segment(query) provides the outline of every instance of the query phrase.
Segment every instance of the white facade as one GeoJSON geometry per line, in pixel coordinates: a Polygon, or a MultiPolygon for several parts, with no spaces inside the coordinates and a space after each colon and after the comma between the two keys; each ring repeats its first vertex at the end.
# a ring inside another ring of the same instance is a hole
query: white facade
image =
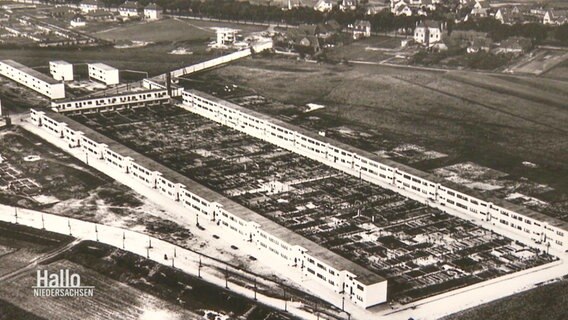
{"type": "Polygon", "coordinates": [[[231,45],[235,43],[239,30],[227,28],[217,28],[216,31],[217,45],[231,45]]]}
{"type": "Polygon", "coordinates": [[[50,72],[52,76],[55,80],[66,81],[73,81],[74,77],[73,72],[73,66],[72,64],[65,61],[57,60],[59,61],[51,61],[49,62],[50,72]]]}
{"type": "Polygon", "coordinates": [[[151,90],[139,92],[93,98],[68,101],[53,101],[51,104],[51,109],[56,112],[79,112],[102,111],[107,111],[121,109],[132,108],[165,104],[169,102],[170,98],[166,90],[151,90]]]}
{"type": "Polygon", "coordinates": [[[30,117],[33,124],[70,143],[69,148],[80,147],[85,154],[86,164],[92,158],[104,160],[107,165],[119,169],[147,185],[157,189],[160,193],[180,203],[188,209],[188,213],[213,221],[217,221],[217,226],[224,232],[229,232],[255,244],[258,250],[268,253],[275,259],[266,263],[281,263],[295,268],[306,276],[334,290],[338,295],[337,300],[342,295],[359,306],[365,308],[386,302],[387,294],[387,280],[291,231],[264,217],[248,209],[165,167],[156,168],[158,164],[146,159],[133,159],[124,148],[113,143],[106,144],[92,139],[76,128],[77,123],[57,113],[50,114],[32,109],[30,117]]]}
{"type": "Polygon", "coordinates": [[[156,20],[161,19],[162,15],[162,8],[153,3],[151,3],[144,8],[144,19],[149,20],[156,20]]]}
{"type": "Polygon", "coordinates": [[[184,108],[212,120],[320,162],[375,184],[401,192],[415,200],[442,208],[448,208],[480,220],[490,222],[525,238],[524,244],[543,250],[549,247],[561,251],[568,251],[568,224],[562,221],[500,199],[486,199],[468,194],[472,190],[456,191],[461,187],[438,181],[435,177],[423,172],[354,148],[274,119],[268,120],[266,116],[195,90],[188,90],[183,93],[184,108]]]}
{"type": "Polygon", "coordinates": [[[0,75],[4,76],[21,84],[52,99],[61,99],[65,97],[65,91],[64,84],[51,78],[50,77],[16,62],[12,60],[4,60],[0,62],[0,75]]]}
{"type": "Polygon", "coordinates": [[[114,85],[119,83],[119,70],[105,64],[99,63],[94,63],[92,64],[88,64],[88,74],[90,78],[100,81],[108,85],[114,85]]]}

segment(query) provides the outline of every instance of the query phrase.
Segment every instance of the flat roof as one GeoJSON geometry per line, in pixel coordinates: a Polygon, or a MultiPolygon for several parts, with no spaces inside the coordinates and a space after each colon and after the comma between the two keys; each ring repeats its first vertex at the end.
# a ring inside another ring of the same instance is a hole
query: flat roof
{"type": "Polygon", "coordinates": [[[93,66],[102,70],[108,71],[117,70],[119,70],[118,69],[108,65],[101,63],[88,63],[88,66],[93,66]]]}
{"type": "Polygon", "coordinates": [[[297,245],[307,250],[308,254],[340,271],[345,270],[350,272],[356,276],[358,281],[366,285],[385,281],[386,279],[314,242],[241,205],[187,177],[163,165],[84,125],[61,114],[47,110],[42,110],[49,117],[56,121],[66,123],[69,129],[80,131],[88,138],[99,143],[104,143],[113,151],[125,157],[130,157],[138,164],[149,170],[161,172],[163,177],[173,182],[185,185],[189,191],[211,202],[216,202],[222,205],[223,209],[242,219],[259,224],[262,230],[276,237],[290,245],[297,245]]]}
{"type": "Polygon", "coordinates": [[[190,89],[185,91],[201,96],[210,100],[250,115],[304,135],[311,138],[362,156],[390,167],[398,169],[407,173],[441,185],[454,190],[487,202],[490,202],[505,209],[510,210],[534,219],[545,222],[568,231],[568,222],[540,213],[524,206],[518,205],[497,197],[485,194],[456,183],[447,180],[430,173],[419,170],[373,153],[369,152],[321,135],[298,126],[293,125],[265,114],[260,113],[197,90],[190,89]]]}
{"type": "Polygon", "coordinates": [[[59,106],[57,105],[73,102],[86,101],[102,99],[108,98],[119,97],[129,96],[139,94],[151,93],[156,92],[163,92],[168,90],[166,89],[143,89],[145,90],[133,91],[129,91],[111,95],[95,96],[86,97],[78,98],[66,98],[51,102],[51,106],[54,107],[59,106]]]}
{"type": "Polygon", "coordinates": [[[26,66],[17,62],[13,60],[2,60],[1,62],[25,73],[36,78],[49,84],[58,84],[61,82],[59,81],[54,79],[44,74],[26,66]]]}
{"type": "Polygon", "coordinates": [[[72,65],[71,63],[61,60],[57,60],[53,61],[50,61],[50,63],[53,63],[59,65],[72,65]]]}

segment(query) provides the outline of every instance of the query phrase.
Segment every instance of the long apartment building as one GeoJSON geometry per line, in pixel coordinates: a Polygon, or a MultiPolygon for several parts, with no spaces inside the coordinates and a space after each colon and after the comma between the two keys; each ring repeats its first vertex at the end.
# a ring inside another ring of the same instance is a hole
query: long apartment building
{"type": "Polygon", "coordinates": [[[63,83],[37,71],[12,60],[2,60],[0,63],[0,75],[4,76],[33,90],[52,99],[60,99],[65,98],[65,89],[63,83]]]}
{"type": "Polygon", "coordinates": [[[166,104],[170,102],[170,97],[167,92],[167,90],[146,90],[109,96],[108,96],[74,100],[69,100],[51,101],[51,109],[56,112],[69,113],[82,113],[108,111],[141,107],[166,104]]]}
{"type": "Polygon", "coordinates": [[[79,148],[84,154],[86,163],[95,159],[103,160],[109,167],[128,173],[131,177],[148,186],[157,190],[165,196],[179,202],[186,210],[187,214],[205,218],[216,222],[216,227],[226,234],[230,233],[246,241],[254,243],[258,249],[269,254],[274,260],[264,262],[268,264],[282,263],[289,266],[311,279],[333,290],[338,294],[337,301],[343,296],[363,308],[387,302],[387,280],[355,263],[350,261],[304,237],[289,230],[255,212],[156,162],[145,157],[91,129],[84,126],[58,113],[32,110],[30,117],[33,124],[65,141],[69,148],[79,148]]]}
{"type": "Polygon", "coordinates": [[[448,213],[455,211],[483,221],[488,221],[523,237],[525,244],[542,250],[550,248],[561,251],[568,251],[568,223],[498,198],[479,193],[465,187],[439,178],[433,175],[319,135],[309,131],[196,90],[186,90],[183,94],[183,108],[227,126],[323,163],[364,180],[389,188],[413,199],[442,209],[449,208],[448,213]]]}

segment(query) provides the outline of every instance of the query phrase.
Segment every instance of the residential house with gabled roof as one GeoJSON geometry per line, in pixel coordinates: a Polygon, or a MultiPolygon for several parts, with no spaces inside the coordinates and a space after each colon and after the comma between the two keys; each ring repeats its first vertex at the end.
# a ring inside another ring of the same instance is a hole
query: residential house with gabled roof
{"type": "Polygon", "coordinates": [[[365,20],[356,20],[354,23],[349,25],[348,28],[352,34],[353,35],[353,39],[359,39],[372,36],[371,35],[371,24],[369,21],[365,20]]]}
{"type": "Polygon", "coordinates": [[[356,0],[342,0],[340,6],[339,5],[340,10],[345,11],[352,10],[356,10],[358,5],[358,1],[356,0]]]}
{"type": "Polygon", "coordinates": [[[108,11],[102,10],[98,10],[92,11],[85,14],[85,17],[87,21],[111,21],[115,20],[115,13],[108,11]]]}
{"type": "Polygon", "coordinates": [[[80,10],[86,13],[89,12],[101,9],[104,9],[104,5],[102,1],[96,0],[84,0],[80,2],[79,6],[80,10]]]}
{"type": "Polygon", "coordinates": [[[436,43],[441,42],[442,40],[443,25],[438,21],[429,20],[425,20],[418,23],[415,29],[414,34],[414,38],[415,42],[423,45],[427,47],[430,47],[436,43]]]}
{"type": "Polygon", "coordinates": [[[410,7],[405,1],[406,0],[399,0],[397,1],[393,1],[392,4],[391,12],[396,16],[403,16],[401,15],[408,16],[412,16],[413,13],[410,7]]]}
{"type": "Polygon", "coordinates": [[[502,7],[504,8],[499,8],[495,14],[494,18],[504,24],[512,25],[517,23],[521,23],[525,20],[524,19],[522,12],[516,7],[502,7]]]}
{"type": "Polygon", "coordinates": [[[125,2],[119,6],[118,10],[120,15],[124,17],[138,17],[141,10],[141,7],[137,1],[127,1],[125,2]]]}
{"type": "Polygon", "coordinates": [[[552,25],[560,25],[568,23],[568,11],[566,10],[555,10],[551,9],[546,11],[543,18],[543,24],[552,25]]]}
{"type": "Polygon", "coordinates": [[[164,9],[154,3],[149,3],[144,9],[144,18],[147,20],[156,20],[161,19],[163,10],[164,9]]]}
{"type": "Polygon", "coordinates": [[[321,12],[326,12],[330,11],[335,7],[337,6],[337,2],[336,2],[332,0],[317,0],[319,1],[315,4],[314,9],[321,12]]]}

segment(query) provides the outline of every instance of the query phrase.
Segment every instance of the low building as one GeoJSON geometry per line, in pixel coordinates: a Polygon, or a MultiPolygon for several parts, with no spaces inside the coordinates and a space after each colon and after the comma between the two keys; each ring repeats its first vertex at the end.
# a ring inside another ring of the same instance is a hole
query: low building
{"type": "Polygon", "coordinates": [[[2,60],[0,63],[0,75],[4,76],[33,90],[52,99],[60,99],[65,98],[65,91],[64,84],[44,74],[32,69],[12,60],[2,60]]]}
{"type": "Polygon", "coordinates": [[[98,10],[104,8],[102,1],[96,0],[85,0],[80,2],[79,6],[80,10],[86,13],[89,12],[98,10]]]}
{"type": "Polygon", "coordinates": [[[229,46],[235,44],[239,31],[240,30],[228,28],[217,28],[216,31],[216,44],[220,46],[229,46]]]}
{"type": "Polygon", "coordinates": [[[530,39],[522,37],[511,37],[502,41],[499,46],[496,50],[497,53],[507,53],[522,54],[527,52],[531,49],[532,45],[532,41],[530,39]]]}
{"type": "Polygon", "coordinates": [[[132,109],[140,107],[146,107],[166,104],[170,102],[170,97],[167,92],[167,90],[160,89],[158,90],[146,90],[101,97],[73,100],[65,100],[53,101],[51,104],[51,109],[56,112],[63,113],[83,113],[109,111],[127,109],[132,109]]]}
{"type": "Polygon", "coordinates": [[[96,10],[86,13],[85,16],[86,20],[89,21],[114,21],[115,19],[115,14],[109,11],[102,10],[98,9],[100,10],[96,10]]]}
{"type": "Polygon", "coordinates": [[[415,42],[425,46],[429,47],[436,43],[441,42],[442,40],[443,25],[438,21],[426,20],[419,23],[416,27],[414,31],[414,38],[415,42]]]}
{"type": "Polygon", "coordinates": [[[93,63],[88,65],[88,74],[90,79],[94,79],[102,82],[108,85],[114,85],[119,83],[119,70],[113,67],[100,63],[93,63]]]}
{"type": "Polygon", "coordinates": [[[50,69],[50,73],[55,80],[66,81],[71,81],[74,79],[73,70],[73,66],[72,64],[65,61],[59,60],[55,61],[50,61],[49,64],[50,69]]]}
{"type": "Polygon", "coordinates": [[[369,37],[371,36],[371,24],[369,21],[365,20],[357,20],[352,24],[348,26],[352,34],[354,39],[359,39],[369,37]]]}
{"type": "Polygon", "coordinates": [[[161,7],[154,3],[149,3],[144,9],[144,19],[149,20],[156,20],[161,19],[163,10],[161,7]]]}
{"type": "Polygon", "coordinates": [[[74,28],[78,27],[82,27],[86,26],[86,17],[80,14],[76,14],[70,21],[70,26],[74,28]]]}

